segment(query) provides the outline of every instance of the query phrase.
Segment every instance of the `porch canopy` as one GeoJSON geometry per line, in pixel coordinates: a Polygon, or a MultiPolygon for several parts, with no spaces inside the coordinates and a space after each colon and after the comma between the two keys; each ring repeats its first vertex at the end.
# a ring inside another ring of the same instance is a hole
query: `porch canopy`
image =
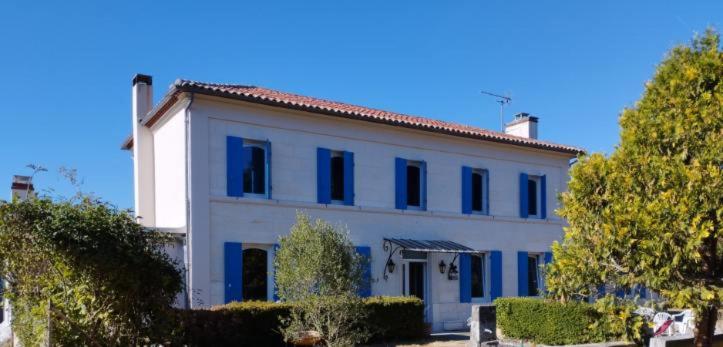
{"type": "Polygon", "coordinates": [[[483,251],[475,250],[471,248],[455,242],[447,240],[420,240],[408,239],[384,238],[385,248],[389,245],[394,245],[404,250],[421,252],[442,253],[483,253],[483,251]]]}

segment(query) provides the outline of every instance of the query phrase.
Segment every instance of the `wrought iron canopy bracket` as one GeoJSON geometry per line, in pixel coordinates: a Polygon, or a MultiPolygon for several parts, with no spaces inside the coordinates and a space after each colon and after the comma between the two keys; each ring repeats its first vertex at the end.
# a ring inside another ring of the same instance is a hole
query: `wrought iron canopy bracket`
{"type": "Polygon", "coordinates": [[[383,278],[385,281],[388,280],[388,276],[387,271],[388,267],[387,265],[391,260],[392,257],[395,252],[401,248],[401,246],[396,246],[395,248],[393,243],[389,240],[385,239],[383,243],[383,249],[385,252],[389,252],[389,254],[386,262],[384,263],[383,278]]]}

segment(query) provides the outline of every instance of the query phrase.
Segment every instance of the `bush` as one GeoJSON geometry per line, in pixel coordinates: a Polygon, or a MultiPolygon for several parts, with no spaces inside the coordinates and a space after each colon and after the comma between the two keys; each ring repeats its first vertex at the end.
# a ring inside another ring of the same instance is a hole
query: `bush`
{"type": "Polygon", "coordinates": [[[220,346],[224,345],[247,346],[281,346],[285,345],[279,329],[281,317],[289,317],[291,305],[269,302],[252,302],[235,302],[225,305],[215,306],[210,309],[184,310],[178,310],[178,329],[172,339],[174,345],[205,346],[220,346]]]}
{"type": "Polygon", "coordinates": [[[596,342],[592,337],[588,328],[596,321],[597,316],[591,305],[580,303],[571,303],[565,304],[530,298],[500,298],[495,300],[497,325],[501,330],[505,337],[532,341],[536,343],[557,345],[564,344],[574,344],[596,342]]]}
{"type": "MultiPolygon", "coordinates": [[[[210,309],[190,310],[178,310],[177,315],[178,321],[174,336],[160,343],[195,346],[218,345],[253,346],[285,346],[280,329],[282,322],[290,316],[292,305],[283,303],[263,302],[235,302],[225,305],[215,306],[210,309]]],[[[368,314],[368,319],[364,320],[364,328],[372,333],[371,341],[392,341],[423,338],[428,333],[424,321],[424,305],[420,299],[409,297],[372,297],[364,300],[364,307],[368,314]]]]}
{"type": "Polygon", "coordinates": [[[531,298],[500,298],[495,301],[497,325],[501,330],[505,337],[531,341],[536,343],[553,345],[576,344],[621,340],[639,340],[644,325],[641,317],[631,315],[633,307],[617,301],[612,296],[601,300],[599,304],[591,304],[579,302],[573,302],[563,303],[531,298]]]}
{"type": "Polygon", "coordinates": [[[424,303],[419,299],[415,297],[383,297],[372,297],[365,300],[365,305],[368,312],[367,324],[372,334],[371,342],[418,339],[425,337],[428,333],[427,326],[424,321],[424,303]]]}
{"type": "Polygon", "coordinates": [[[154,231],[148,231],[127,211],[119,210],[111,205],[89,197],[79,195],[71,200],[54,200],[48,197],[32,198],[24,201],[0,202],[0,276],[8,283],[4,295],[9,301],[13,311],[13,333],[26,346],[43,344],[48,337],[54,345],[66,346],[81,345],[137,345],[156,334],[166,334],[167,320],[177,293],[182,289],[181,271],[163,250],[170,236],[154,231]]]}

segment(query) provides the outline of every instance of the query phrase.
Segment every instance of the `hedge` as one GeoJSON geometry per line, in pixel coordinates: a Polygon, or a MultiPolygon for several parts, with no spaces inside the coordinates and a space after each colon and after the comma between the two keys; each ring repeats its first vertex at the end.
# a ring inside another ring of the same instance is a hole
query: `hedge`
{"type": "Polygon", "coordinates": [[[428,335],[429,331],[427,325],[424,321],[424,303],[419,299],[415,297],[370,297],[365,302],[369,314],[367,321],[369,325],[368,328],[372,331],[373,335],[369,342],[410,340],[422,338],[428,335]]]}
{"type": "MultiPolygon", "coordinates": [[[[279,327],[282,319],[289,316],[291,305],[282,303],[264,302],[235,302],[229,304],[212,307],[211,309],[179,310],[177,314],[176,326],[173,336],[160,343],[175,345],[202,346],[213,345],[256,346],[285,346],[279,327]]],[[[422,338],[429,333],[424,320],[424,304],[420,299],[409,297],[372,297],[365,300],[369,315],[366,320],[373,335],[370,341],[393,341],[422,338]]]]}
{"type": "Polygon", "coordinates": [[[577,302],[565,303],[554,302],[531,298],[499,298],[495,300],[496,312],[496,321],[498,327],[506,338],[526,340],[542,344],[555,345],[600,342],[599,334],[590,328],[601,317],[591,304],[577,302]]]}
{"type": "Polygon", "coordinates": [[[288,317],[291,306],[278,303],[253,301],[244,303],[235,302],[225,305],[215,306],[210,309],[178,310],[177,332],[173,338],[173,345],[208,346],[284,346],[285,344],[279,331],[280,317],[288,317]]]}

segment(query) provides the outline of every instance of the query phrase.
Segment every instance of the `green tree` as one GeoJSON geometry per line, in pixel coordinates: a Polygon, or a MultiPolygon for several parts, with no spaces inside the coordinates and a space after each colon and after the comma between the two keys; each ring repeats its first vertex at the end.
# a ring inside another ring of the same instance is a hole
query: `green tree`
{"type": "Polygon", "coordinates": [[[51,198],[41,197],[22,201],[0,202],[0,274],[7,282],[6,295],[10,301],[13,312],[13,329],[25,347],[45,344],[73,346],[77,345],[100,346],[140,345],[148,338],[165,332],[174,299],[181,288],[181,272],[162,250],[168,238],[160,233],[146,230],[126,211],[120,211],[105,203],[85,197],[78,200],[55,201],[51,198]]]}
{"type": "Polygon", "coordinates": [[[555,261],[548,269],[547,284],[553,295],[564,301],[592,294],[597,286],[604,283],[614,283],[629,288],[640,284],[659,293],[673,306],[693,308],[696,316],[696,346],[710,346],[718,310],[723,299],[723,248],[721,234],[723,211],[723,56],[720,47],[720,35],[709,29],[705,35],[695,38],[691,45],[675,47],[659,66],[653,78],[646,86],[643,96],[633,107],[624,110],[620,119],[621,131],[620,143],[609,157],[597,154],[581,158],[571,170],[571,179],[568,192],[562,195],[562,208],[557,212],[569,222],[563,242],[553,246],[555,261]]]}
{"type": "Polygon", "coordinates": [[[362,271],[365,259],[357,253],[348,237],[348,233],[322,220],[311,221],[307,214],[297,213],[297,219],[289,234],[280,238],[280,245],[275,258],[275,276],[280,299],[292,303],[291,317],[282,329],[286,340],[294,340],[311,331],[318,333],[323,341],[329,346],[351,346],[365,340],[370,336],[361,323],[366,315],[362,299],[356,294],[362,283],[362,271]]]}

